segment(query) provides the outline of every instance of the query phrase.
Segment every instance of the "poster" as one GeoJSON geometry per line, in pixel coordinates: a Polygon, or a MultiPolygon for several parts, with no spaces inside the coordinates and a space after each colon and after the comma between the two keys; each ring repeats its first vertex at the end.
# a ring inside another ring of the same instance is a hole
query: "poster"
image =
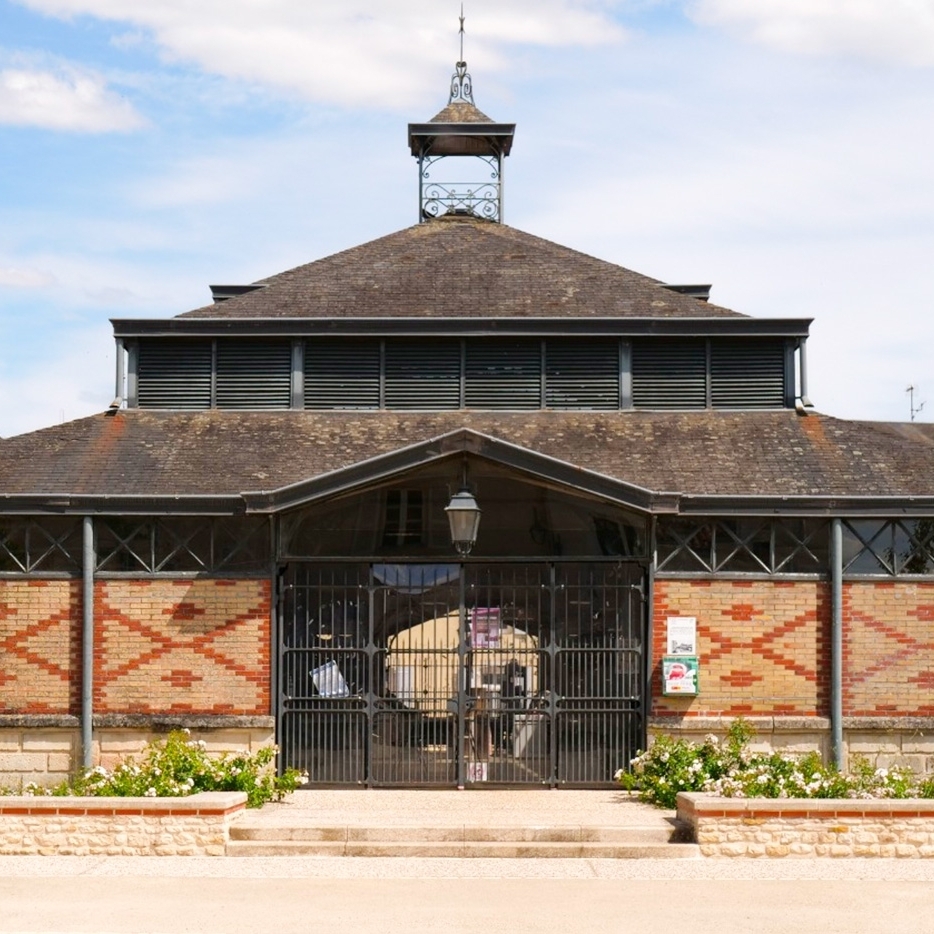
{"type": "Polygon", "coordinates": [[[693,656],[697,655],[696,617],[667,617],[667,655],[684,655],[693,656]]]}
{"type": "Polygon", "coordinates": [[[478,649],[498,647],[500,642],[501,624],[500,607],[477,607],[472,610],[471,617],[471,630],[470,635],[472,648],[478,649]]]}

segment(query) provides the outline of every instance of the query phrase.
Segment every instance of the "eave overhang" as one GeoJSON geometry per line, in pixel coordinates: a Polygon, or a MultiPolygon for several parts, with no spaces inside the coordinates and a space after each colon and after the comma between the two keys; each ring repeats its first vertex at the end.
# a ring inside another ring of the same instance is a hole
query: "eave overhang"
{"type": "MultiPolygon", "coordinates": [[[[487,154],[493,155],[500,153],[505,156],[509,156],[517,124],[473,122],[441,122],[413,123],[408,125],[408,138],[411,154],[415,157],[432,154],[435,141],[442,138],[450,141],[458,139],[473,140],[483,143],[487,154]]],[[[443,154],[457,155],[457,152],[447,152],[443,154]]]]}
{"type": "Polygon", "coordinates": [[[934,496],[786,496],[700,495],[680,494],[678,515],[687,516],[763,516],[776,515],[802,517],[889,518],[934,516],[934,496]]]}
{"type": "Polygon", "coordinates": [[[28,494],[0,494],[0,515],[99,515],[122,516],[176,515],[225,516],[245,514],[245,505],[242,495],[195,495],[149,494],[143,495],[121,494],[53,494],[32,493],[28,494]]]}
{"type": "Polygon", "coordinates": [[[581,318],[542,317],[507,318],[503,317],[363,317],[225,318],[111,319],[115,337],[126,340],[138,337],[176,337],[267,336],[290,337],[323,336],[484,336],[492,334],[513,337],[613,336],[620,337],[768,337],[807,338],[812,318],[699,317],[603,317],[581,318]]]}

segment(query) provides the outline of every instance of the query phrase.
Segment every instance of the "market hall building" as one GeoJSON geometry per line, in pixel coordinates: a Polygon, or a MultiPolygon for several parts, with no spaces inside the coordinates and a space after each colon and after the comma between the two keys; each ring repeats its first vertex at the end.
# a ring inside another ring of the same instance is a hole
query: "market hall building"
{"type": "Polygon", "coordinates": [[[466,66],[459,62],[448,105],[429,123],[409,125],[409,146],[418,163],[417,225],[249,285],[214,286],[212,304],[165,320],[116,319],[117,400],[99,415],[0,441],[0,780],[54,782],[80,764],[107,763],[172,727],[186,726],[221,750],[279,742],[282,764],[309,770],[311,786],[600,786],[660,731],[700,735],[743,715],[775,746],[818,749],[841,762],[853,751],[930,769],[934,762],[934,436],[931,425],[844,421],[814,412],[806,396],[806,318],[756,319],[712,304],[704,286],[665,284],[505,225],[503,171],[516,128],[487,118],[473,102],[466,66]]]}

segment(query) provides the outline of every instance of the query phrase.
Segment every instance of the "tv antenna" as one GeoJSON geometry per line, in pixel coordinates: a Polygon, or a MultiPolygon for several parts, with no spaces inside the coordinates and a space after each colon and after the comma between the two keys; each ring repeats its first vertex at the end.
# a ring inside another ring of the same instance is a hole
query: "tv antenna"
{"type": "Polygon", "coordinates": [[[915,402],[915,394],[917,390],[913,385],[909,385],[905,391],[909,394],[910,416],[911,423],[915,421],[916,417],[923,409],[925,405],[925,401],[921,401],[916,407],[915,402]]]}

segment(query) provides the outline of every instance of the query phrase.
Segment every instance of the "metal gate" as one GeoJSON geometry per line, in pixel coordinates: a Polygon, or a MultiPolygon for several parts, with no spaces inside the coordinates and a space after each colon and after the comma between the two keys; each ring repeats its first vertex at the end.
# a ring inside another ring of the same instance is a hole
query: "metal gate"
{"type": "Polygon", "coordinates": [[[278,731],[283,765],[308,771],[311,785],[460,786],[471,784],[594,786],[608,784],[644,742],[644,636],[646,625],[645,568],[637,562],[415,564],[295,563],[283,571],[279,605],[278,731]]]}

